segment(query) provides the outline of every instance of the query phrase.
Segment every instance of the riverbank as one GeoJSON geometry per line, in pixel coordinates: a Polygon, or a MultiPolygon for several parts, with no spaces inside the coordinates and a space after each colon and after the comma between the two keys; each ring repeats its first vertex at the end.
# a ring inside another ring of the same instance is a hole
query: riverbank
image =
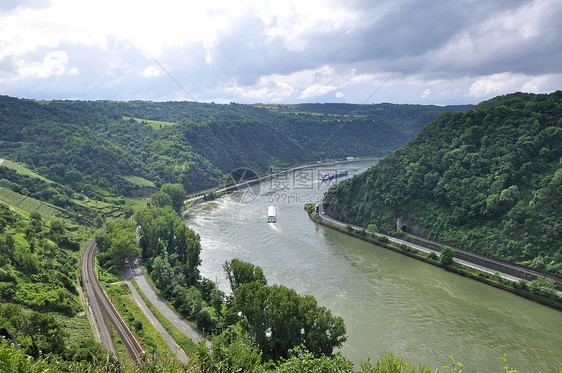
{"type": "Polygon", "coordinates": [[[557,310],[562,311],[562,300],[560,296],[555,299],[530,293],[528,289],[526,281],[514,280],[512,276],[495,271],[490,274],[491,268],[488,272],[456,262],[450,265],[445,265],[439,261],[439,252],[413,244],[409,242],[381,234],[367,232],[363,227],[355,227],[326,216],[323,212],[316,214],[314,205],[306,205],[305,209],[312,220],[317,223],[351,236],[377,245],[393,251],[427,263],[457,274],[509,292],[547,306],[557,310]]]}
{"type": "Polygon", "coordinates": [[[254,174],[255,176],[251,178],[238,181],[233,183],[229,183],[191,193],[184,202],[185,206],[181,213],[181,214],[185,213],[187,209],[193,205],[220,197],[221,195],[249,187],[267,180],[281,175],[300,170],[304,170],[328,166],[336,164],[349,163],[373,160],[378,160],[381,158],[356,158],[352,159],[322,163],[308,164],[285,168],[262,174],[254,174]]]}

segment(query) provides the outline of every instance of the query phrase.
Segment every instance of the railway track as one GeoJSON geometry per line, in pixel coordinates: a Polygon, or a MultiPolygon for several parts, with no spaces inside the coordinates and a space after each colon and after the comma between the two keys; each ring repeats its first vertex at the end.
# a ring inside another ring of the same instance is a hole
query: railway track
{"type": "Polygon", "coordinates": [[[145,352],[142,347],[112,303],[99,282],[95,272],[95,255],[97,248],[94,237],[92,238],[88,245],[84,254],[82,265],[82,276],[83,286],[86,290],[92,314],[99,329],[101,341],[105,348],[111,351],[115,354],[115,350],[111,338],[111,336],[104,321],[101,311],[103,311],[113,327],[126,350],[135,363],[142,365],[145,352]]]}

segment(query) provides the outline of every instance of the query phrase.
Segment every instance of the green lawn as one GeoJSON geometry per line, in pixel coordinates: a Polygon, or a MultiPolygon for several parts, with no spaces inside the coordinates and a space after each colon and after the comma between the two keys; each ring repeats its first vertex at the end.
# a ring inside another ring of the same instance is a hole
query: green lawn
{"type": "Polygon", "coordinates": [[[139,176],[129,175],[131,176],[123,176],[123,178],[134,185],[142,187],[143,186],[155,187],[155,184],[151,181],[146,179],[139,176]]]}
{"type": "Polygon", "coordinates": [[[177,123],[160,121],[142,119],[138,118],[131,117],[127,117],[123,116],[123,120],[128,120],[132,119],[139,123],[145,122],[149,124],[153,129],[157,130],[167,126],[172,126],[176,124],[177,123]]]}

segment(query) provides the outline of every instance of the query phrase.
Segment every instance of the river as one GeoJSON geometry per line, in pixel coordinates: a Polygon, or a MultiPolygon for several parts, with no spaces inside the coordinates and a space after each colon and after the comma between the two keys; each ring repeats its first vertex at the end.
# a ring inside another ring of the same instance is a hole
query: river
{"type": "Polygon", "coordinates": [[[499,357],[507,354],[510,368],[523,372],[558,372],[562,365],[562,313],[512,294],[457,275],[316,224],[309,219],[303,208],[305,203],[318,202],[331,182],[318,182],[319,172],[347,169],[350,177],[365,170],[376,162],[365,160],[291,173],[262,182],[259,186],[192,207],[185,216],[188,226],[201,235],[201,274],[218,283],[221,289],[228,291],[229,287],[222,268],[223,262],[236,258],[250,262],[263,268],[269,284],[281,284],[294,289],[301,294],[311,294],[334,314],[342,316],[346,324],[348,339],[340,351],[357,364],[370,357],[374,359],[385,349],[404,355],[407,362],[425,362],[434,369],[450,363],[449,354],[464,364],[464,373],[505,371],[499,357]],[[270,203],[277,205],[277,224],[267,224],[267,210],[270,203]]]}

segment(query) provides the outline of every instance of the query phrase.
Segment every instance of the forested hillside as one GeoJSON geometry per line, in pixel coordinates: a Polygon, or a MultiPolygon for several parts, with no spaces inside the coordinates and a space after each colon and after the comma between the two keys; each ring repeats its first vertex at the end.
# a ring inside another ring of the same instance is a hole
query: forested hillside
{"type": "Polygon", "coordinates": [[[363,225],[374,224],[380,231],[391,232],[396,231],[396,218],[400,218],[422,235],[467,250],[529,265],[540,270],[547,270],[562,275],[562,135],[562,92],[558,91],[548,95],[514,94],[498,97],[480,104],[472,111],[443,114],[435,121],[424,127],[417,137],[366,172],[350,180],[342,182],[327,192],[325,208],[328,214],[346,221],[363,225]]]}
{"type": "Polygon", "coordinates": [[[122,177],[137,176],[150,180],[158,186],[165,183],[182,183],[188,192],[223,183],[226,174],[239,167],[249,167],[265,173],[271,166],[284,166],[321,159],[351,156],[382,156],[402,145],[441,112],[468,108],[409,105],[355,105],[323,104],[271,106],[228,104],[224,105],[182,102],[43,101],[24,100],[0,95],[0,156],[27,164],[41,174],[94,198],[99,198],[106,190],[115,195],[124,194],[134,186],[122,177]],[[158,121],[158,126],[149,121],[158,121]]]}

